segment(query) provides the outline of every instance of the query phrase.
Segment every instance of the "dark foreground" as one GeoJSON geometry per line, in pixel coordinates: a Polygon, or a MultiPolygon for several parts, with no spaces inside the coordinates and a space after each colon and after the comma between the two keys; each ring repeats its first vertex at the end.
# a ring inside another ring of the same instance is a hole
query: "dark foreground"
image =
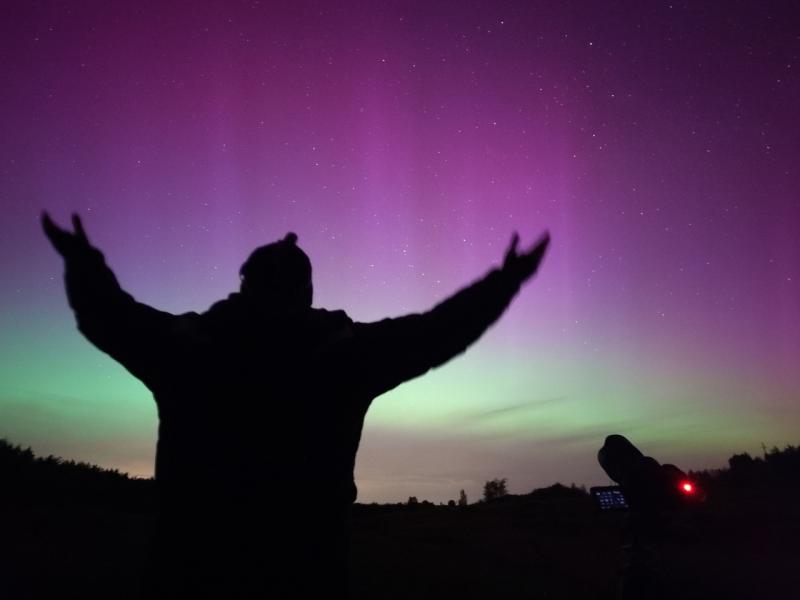
{"type": "MultiPolygon", "coordinates": [[[[622,560],[621,545],[624,515],[597,515],[588,497],[566,488],[551,488],[526,496],[517,496],[464,508],[432,506],[356,506],[353,531],[353,595],[354,599],[575,598],[613,599],[622,560]]],[[[2,534],[0,598],[20,598],[99,599],[135,597],[152,524],[152,516],[120,511],[63,507],[19,509],[2,513],[2,534]]],[[[698,511],[678,517],[665,530],[665,538],[654,546],[660,557],[662,583],[666,598],[793,598],[800,588],[800,553],[797,497],[767,503],[756,495],[731,505],[710,503],[698,511]]],[[[265,551],[279,551],[264,540],[265,551]]]]}
{"type": "MultiPolygon", "coordinates": [[[[426,502],[413,505],[358,505],[354,506],[351,572],[353,600],[406,599],[615,599],[622,566],[627,517],[624,513],[599,513],[584,490],[556,485],[524,495],[506,497],[465,507],[436,506],[426,502]]],[[[154,482],[52,457],[36,458],[32,452],[0,440],[0,551],[0,600],[45,599],[137,599],[155,514],[154,482]]],[[[800,598],[800,447],[789,446],[754,459],[746,454],[732,456],[728,470],[692,474],[695,481],[709,494],[706,503],[665,517],[650,548],[663,598],[700,599],[800,598]]],[[[265,538],[263,546],[266,555],[281,551],[265,538]]]]}

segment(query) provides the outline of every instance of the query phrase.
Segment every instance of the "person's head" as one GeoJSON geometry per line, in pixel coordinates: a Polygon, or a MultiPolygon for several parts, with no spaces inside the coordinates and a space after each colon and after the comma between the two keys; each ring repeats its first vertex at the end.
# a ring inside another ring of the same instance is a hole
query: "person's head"
{"type": "Polygon", "coordinates": [[[297,308],[307,308],[311,306],[313,297],[312,274],[311,264],[307,255],[297,245],[297,235],[289,232],[282,240],[262,246],[253,251],[240,270],[241,288],[242,294],[274,306],[297,308]]]}

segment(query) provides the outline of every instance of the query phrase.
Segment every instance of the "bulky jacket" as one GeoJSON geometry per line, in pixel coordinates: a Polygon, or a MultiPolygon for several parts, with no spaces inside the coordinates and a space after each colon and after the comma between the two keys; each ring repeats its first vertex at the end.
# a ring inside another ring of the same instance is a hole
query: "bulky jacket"
{"type": "Polygon", "coordinates": [[[122,289],[99,251],[93,250],[66,261],[66,289],[81,332],[98,348],[113,357],[152,391],[160,419],[155,473],[161,504],[149,595],[167,597],[262,597],[345,596],[348,514],[356,495],[353,470],[365,415],[374,398],[463,352],[501,315],[521,285],[512,275],[498,268],[427,312],[369,323],[354,322],[345,312],[306,308],[273,310],[242,293],[234,293],[202,313],[169,314],[138,302],[122,289]]]}

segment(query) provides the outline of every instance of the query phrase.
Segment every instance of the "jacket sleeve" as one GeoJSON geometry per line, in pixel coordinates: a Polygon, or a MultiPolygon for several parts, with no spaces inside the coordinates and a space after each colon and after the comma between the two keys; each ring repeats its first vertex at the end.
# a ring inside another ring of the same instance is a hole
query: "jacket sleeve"
{"type": "Polygon", "coordinates": [[[121,288],[114,273],[106,264],[102,253],[93,247],[75,256],[70,256],[65,262],[65,282],[68,301],[75,314],[78,328],[90,342],[119,362],[128,370],[152,389],[159,379],[159,374],[163,369],[162,359],[168,352],[167,343],[169,332],[176,318],[169,313],[157,310],[137,301],[121,288]]]}
{"type": "Polygon", "coordinates": [[[520,288],[520,282],[510,274],[500,269],[495,269],[486,276],[448,298],[427,312],[369,323],[354,323],[354,335],[364,380],[368,388],[368,396],[374,397],[447,361],[463,352],[483,334],[502,314],[520,288]]]}

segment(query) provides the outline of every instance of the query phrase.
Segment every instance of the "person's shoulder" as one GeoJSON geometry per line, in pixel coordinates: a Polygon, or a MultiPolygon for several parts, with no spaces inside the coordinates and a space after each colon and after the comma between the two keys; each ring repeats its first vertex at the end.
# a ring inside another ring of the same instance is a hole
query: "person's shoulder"
{"type": "Polygon", "coordinates": [[[331,310],[319,308],[312,308],[311,311],[312,319],[317,321],[324,322],[335,325],[348,326],[352,326],[353,321],[344,310],[331,310]]]}
{"type": "Polygon", "coordinates": [[[195,313],[187,313],[181,317],[185,316],[187,324],[195,325],[213,329],[216,328],[227,328],[235,326],[243,321],[247,320],[251,311],[245,300],[240,293],[230,293],[228,297],[215,302],[205,311],[199,314],[195,313]]]}
{"type": "MultiPolygon", "coordinates": [[[[230,294],[225,298],[215,302],[200,316],[207,317],[213,317],[225,314],[229,312],[238,312],[244,309],[245,301],[240,292],[235,292],[230,294]]],[[[195,313],[185,313],[188,314],[197,314],[195,313]]]]}
{"type": "Polygon", "coordinates": [[[321,343],[320,348],[328,348],[334,345],[345,343],[353,338],[353,321],[344,310],[310,309],[306,321],[307,332],[313,332],[312,335],[321,343]]]}

